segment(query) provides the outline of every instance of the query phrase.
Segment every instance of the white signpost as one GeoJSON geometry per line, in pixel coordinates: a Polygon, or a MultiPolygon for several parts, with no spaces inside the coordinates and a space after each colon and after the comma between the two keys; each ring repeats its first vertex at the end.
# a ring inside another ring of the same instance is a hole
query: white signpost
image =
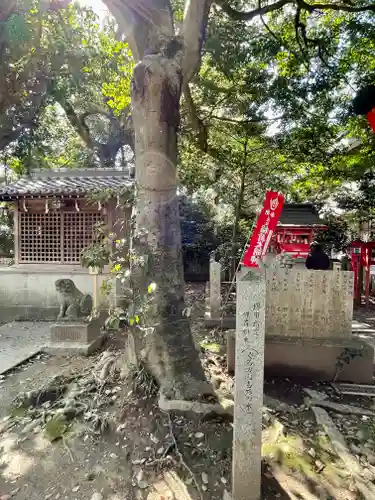
{"type": "Polygon", "coordinates": [[[233,500],[260,500],[261,492],[261,458],[262,424],[264,364],[265,326],[266,286],[265,272],[263,268],[262,270],[253,270],[237,282],[236,344],[235,408],[234,413],[232,492],[233,500]]]}

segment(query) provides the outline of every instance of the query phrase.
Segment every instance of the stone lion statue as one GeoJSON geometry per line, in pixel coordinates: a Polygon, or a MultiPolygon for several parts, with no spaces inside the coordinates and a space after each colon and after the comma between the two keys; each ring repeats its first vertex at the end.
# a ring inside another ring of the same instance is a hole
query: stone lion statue
{"type": "Polygon", "coordinates": [[[57,320],[65,319],[69,319],[73,320],[87,316],[91,313],[93,307],[93,303],[91,295],[85,294],[78,290],[74,283],[71,279],[60,279],[55,282],[55,286],[60,304],[60,310],[57,320]]]}

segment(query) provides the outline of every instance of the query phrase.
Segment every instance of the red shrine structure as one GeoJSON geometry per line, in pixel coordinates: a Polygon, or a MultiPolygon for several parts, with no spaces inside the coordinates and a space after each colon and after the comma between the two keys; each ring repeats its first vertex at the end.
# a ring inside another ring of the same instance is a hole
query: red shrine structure
{"type": "Polygon", "coordinates": [[[318,213],[313,204],[307,203],[300,204],[294,203],[286,203],[284,206],[277,226],[270,245],[271,251],[279,253],[287,253],[297,259],[306,259],[310,251],[310,246],[317,232],[327,230],[329,226],[323,225],[318,213]]]}
{"type": "Polygon", "coordinates": [[[361,283],[364,277],[364,286],[365,304],[369,306],[370,289],[371,275],[375,265],[375,241],[368,242],[364,242],[360,240],[354,240],[351,244],[347,252],[351,260],[351,269],[354,273],[354,298],[357,303],[361,305],[362,288],[361,283]]]}

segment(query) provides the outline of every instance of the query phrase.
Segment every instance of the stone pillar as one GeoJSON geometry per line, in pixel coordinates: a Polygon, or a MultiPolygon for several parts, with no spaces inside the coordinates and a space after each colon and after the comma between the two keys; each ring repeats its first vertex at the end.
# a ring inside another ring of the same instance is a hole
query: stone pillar
{"type": "Polygon", "coordinates": [[[233,500],[260,500],[261,490],[261,453],[264,363],[266,285],[264,271],[250,271],[247,276],[237,282],[236,348],[235,406],[234,413],[233,463],[232,479],[233,495],[233,500]]]}
{"type": "Polygon", "coordinates": [[[99,301],[100,289],[98,280],[99,270],[99,269],[94,267],[90,267],[89,270],[89,274],[93,275],[92,276],[93,284],[92,291],[93,307],[93,311],[97,311],[97,310],[99,306],[99,301]]]}
{"type": "Polygon", "coordinates": [[[336,262],[333,262],[333,271],[341,271],[341,263],[339,262],[340,263],[336,262]]]}
{"type": "Polygon", "coordinates": [[[210,288],[209,292],[210,300],[210,314],[212,319],[217,319],[221,317],[221,265],[217,262],[212,259],[210,262],[210,288]]]}

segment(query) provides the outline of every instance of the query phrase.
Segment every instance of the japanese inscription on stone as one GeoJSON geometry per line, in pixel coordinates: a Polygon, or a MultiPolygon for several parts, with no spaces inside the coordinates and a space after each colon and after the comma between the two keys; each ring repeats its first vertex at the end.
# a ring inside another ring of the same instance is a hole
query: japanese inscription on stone
{"type": "Polygon", "coordinates": [[[261,448],[263,392],[264,354],[265,328],[265,308],[266,288],[265,275],[260,272],[249,273],[246,280],[237,282],[236,352],[235,405],[234,422],[233,477],[233,500],[258,500],[260,496],[261,472],[261,448]]]}
{"type": "Polygon", "coordinates": [[[269,268],[267,272],[267,288],[266,331],[267,335],[276,335],[295,336],[309,338],[347,338],[351,336],[351,325],[353,310],[353,273],[345,272],[295,270],[269,268]]]}

